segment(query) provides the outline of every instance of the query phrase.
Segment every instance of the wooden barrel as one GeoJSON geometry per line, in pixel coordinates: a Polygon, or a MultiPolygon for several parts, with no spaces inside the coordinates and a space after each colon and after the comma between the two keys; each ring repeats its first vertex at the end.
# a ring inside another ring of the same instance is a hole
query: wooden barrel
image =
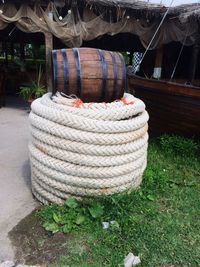
{"type": "Polygon", "coordinates": [[[122,98],[126,84],[126,67],[124,59],[120,53],[100,50],[101,49],[87,48],[75,48],[71,49],[52,50],[53,67],[54,93],[57,91],[65,93],[67,95],[75,95],[85,102],[109,102],[122,98]]]}

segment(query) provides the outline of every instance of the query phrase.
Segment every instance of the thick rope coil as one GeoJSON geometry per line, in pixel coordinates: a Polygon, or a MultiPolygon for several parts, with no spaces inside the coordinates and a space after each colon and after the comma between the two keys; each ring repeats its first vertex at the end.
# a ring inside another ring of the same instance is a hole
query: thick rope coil
{"type": "Polygon", "coordinates": [[[57,136],[68,140],[81,142],[90,144],[101,145],[110,145],[123,144],[128,143],[137,139],[145,134],[147,130],[147,123],[141,128],[135,131],[128,132],[116,134],[114,133],[100,133],[88,132],[83,134],[83,131],[82,131],[61,125],[46,119],[42,118],[31,112],[29,116],[31,124],[31,125],[40,130],[55,136],[57,136]]]}
{"type": "Polygon", "coordinates": [[[47,155],[45,151],[41,151],[34,146],[35,145],[31,145],[29,146],[30,152],[30,156],[38,160],[41,164],[53,169],[72,175],[76,176],[80,176],[90,178],[94,177],[95,178],[102,178],[105,176],[110,177],[114,177],[129,173],[129,172],[134,170],[142,166],[144,161],[146,157],[146,154],[144,154],[139,158],[135,161],[118,166],[100,167],[93,167],[91,166],[79,165],[77,169],[77,164],[70,163],[69,161],[59,160],[50,156],[47,155]]]}
{"type": "Polygon", "coordinates": [[[54,158],[59,159],[63,161],[67,161],[71,163],[87,166],[95,167],[99,167],[116,166],[125,164],[131,162],[131,163],[141,157],[145,152],[147,148],[146,144],[136,151],[132,153],[122,155],[110,156],[103,156],[87,155],[74,152],[67,151],[63,149],[57,148],[54,147],[41,142],[35,139],[32,140],[32,141],[35,147],[41,151],[43,151],[48,155],[54,158]]]}
{"type": "Polygon", "coordinates": [[[78,177],[70,175],[67,175],[62,172],[57,171],[49,168],[45,166],[40,167],[42,166],[38,163],[38,161],[33,158],[31,160],[32,162],[33,172],[39,172],[47,177],[49,177],[55,180],[56,181],[69,185],[73,186],[77,186],[85,188],[96,188],[96,189],[100,188],[104,188],[115,187],[115,186],[130,182],[136,174],[141,174],[145,168],[146,166],[146,162],[141,170],[141,168],[137,169],[131,173],[126,174],[122,176],[112,178],[108,177],[104,177],[103,179],[97,179],[91,178],[87,179],[84,177],[78,177]]]}
{"type": "Polygon", "coordinates": [[[107,145],[91,144],[75,141],[67,140],[63,138],[47,133],[38,129],[34,127],[31,127],[32,137],[33,143],[35,139],[36,140],[46,144],[73,152],[89,155],[110,156],[126,154],[134,152],[138,149],[139,149],[146,144],[148,139],[148,135],[147,133],[145,134],[146,130],[147,132],[147,127],[143,128],[143,132],[141,132],[141,137],[139,137],[139,134],[137,139],[127,143],[112,145],[113,144],[107,145]]]}
{"type": "Polygon", "coordinates": [[[148,134],[147,133],[148,125],[147,127],[148,116],[143,102],[129,94],[125,94],[121,100],[110,103],[84,103],[78,99],[62,97],[59,93],[52,97],[49,93],[34,101],[32,105],[32,110],[30,114],[31,133],[30,154],[32,174],[32,191],[38,200],[45,204],[52,202],[60,204],[68,197],[73,196],[77,198],[107,195],[122,192],[131,188],[137,188],[141,182],[143,173],[146,167],[148,134]]]}
{"type": "Polygon", "coordinates": [[[65,126],[77,129],[84,131],[99,133],[115,133],[128,132],[136,130],[140,128],[145,125],[148,119],[148,115],[146,111],[141,112],[140,116],[134,116],[129,119],[125,119],[120,121],[106,121],[91,119],[77,115],[65,112],[49,107],[42,105],[40,99],[36,99],[32,104],[32,111],[39,116],[65,126]]]}
{"type": "Polygon", "coordinates": [[[125,94],[127,101],[127,105],[126,105],[121,101],[103,104],[101,103],[82,103],[81,108],[76,108],[73,104],[74,99],[69,100],[62,96],[57,91],[57,95],[52,97],[54,101],[50,100],[49,94],[44,95],[41,100],[42,104],[49,107],[58,109],[62,111],[69,112],[70,114],[74,114],[79,116],[97,120],[110,121],[117,121],[129,118],[136,115],[140,112],[143,112],[145,109],[145,104],[140,100],[138,98],[136,102],[135,99],[131,94],[125,94]],[[128,103],[133,103],[135,101],[134,106],[128,103]]]}

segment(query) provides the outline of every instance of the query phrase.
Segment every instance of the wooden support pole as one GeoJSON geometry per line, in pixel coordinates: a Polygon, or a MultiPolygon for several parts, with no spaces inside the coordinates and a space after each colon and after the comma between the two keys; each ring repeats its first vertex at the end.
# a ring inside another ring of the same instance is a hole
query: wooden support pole
{"type": "Polygon", "coordinates": [[[20,44],[20,59],[21,63],[20,68],[21,72],[25,72],[26,68],[25,67],[25,46],[24,42],[21,41],[20,44]]]}
{"type": "Polygon", "coordinates": [[[161,47],[157,49],[156,54],[155,64],[154,69],[153,77],[159,79],[161,78],[162,66],[163,56],[163,52],[164,50],[162,45],[161,47]]]}
{"type": "Polygon", "coordinates": [[[130,52],[129,59],[129,65],[131,65],[132,67],[133,63],[133,52],[130,52]]]}
{"type": "Polygon", "coordinates": [[[8,66],[8,44],[6,41],[5,46],[5,58],[6,66],[8,66]]]}
{"type": "Polygon", "coordinates": [[[46,80],[47,88],[48,92],[52,92],[53,90],[52,73],[52,65],[51,54],[53,47],[53,36],[50,32],[46,32],[48,33],[45,33],[45,40],[46,56],[46,80]]]}
{"type": "Polygon", "coordinates": [[[189,77],[188,81],[189,83],[193,83],[193,82],[195,78],[197,63],[198,56],[199,52],[199,44],[195,44],[193,47],[190,63],[189,73],[189,77]]]}
{"type": "Polygon", "coordinates": [[[4,40],[3,41],[3,47],[4,61],[6,66],[8,66],[8,46],[7,48],[8,43],[4,40]]]}
{"type": "Polygon", "coordinates": [[[20,44],[20,60],[24,62],[25,60],[25,46],[24,42],[21,41],[20,44]]]}
{"type": "Polygon", "coordinates": [[[3,40],[2,43],[2,51],[4,59],[4,64],[5,62],[5,49],[6,43],[5,45],[5,40],[3,40]]]}
{"type": "Polygon", "coordinates": [[[77,10],[78,6],[77,0],[73,0],[71,6],[71,10],[73,14],[75,23],[77,23],[78,19],[78,14],[77,10]]]}
{"type": "Polygon", "coordinates": [[[14,44],[15,43],[11,42],[11,60],[14,61],[15,54],[14,51],[14,44]]]}

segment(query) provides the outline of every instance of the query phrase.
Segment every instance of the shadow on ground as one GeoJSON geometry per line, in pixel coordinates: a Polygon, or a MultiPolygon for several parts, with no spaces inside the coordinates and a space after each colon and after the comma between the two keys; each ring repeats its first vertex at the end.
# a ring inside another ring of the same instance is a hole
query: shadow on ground
{"type": "Polygon", "coordinates": [[[29,189],[30,187],[31,189],[31,172],[30,161],[28,159],[23,163],[22,170],[22,176],[25,182],[29,189]]]}

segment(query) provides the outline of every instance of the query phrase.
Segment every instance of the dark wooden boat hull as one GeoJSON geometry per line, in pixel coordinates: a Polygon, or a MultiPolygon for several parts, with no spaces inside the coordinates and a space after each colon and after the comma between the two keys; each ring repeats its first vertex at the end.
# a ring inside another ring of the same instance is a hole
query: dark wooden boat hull
{"type": "Polygon", "coordinates": [[[190,86],[169,82],[143,78],[132,74],[128,73],[127,78],[127,87],[129,88],[129,92],[134,94],[137,97],[143,100],[145,103],[150,116],[149,127],[150,133],[159,134],[167,133],[170,134],[179,134],[179,135],[200,137],[200,87],[190,86]]]}

